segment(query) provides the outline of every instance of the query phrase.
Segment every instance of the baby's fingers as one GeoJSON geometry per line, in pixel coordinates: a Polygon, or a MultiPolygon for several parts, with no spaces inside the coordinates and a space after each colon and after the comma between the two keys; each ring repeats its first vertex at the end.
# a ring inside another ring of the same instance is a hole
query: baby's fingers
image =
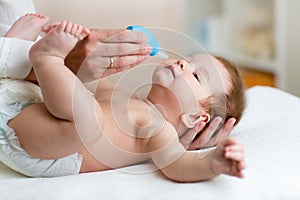
{"type": "Polygon", "coordinates": [[[236,144],[238,145],[234,145],[226,146],[225,149],[226,152],[244,152],[244,149],[242,145],[236,144]]]}
{"type": "Polygon", "coordinates": [[[235,176],[239,178],[243,178],[244,176],[243,172],[242,171],[245,167],[245,166],[244,162],[237,162],[233,161],[235,162],[233,163],[229,174],[233,176],[235,176]]]}
{"type": "Polygon", "coordinates": [[[244,175],[242,171],[238,171],[234,176],[238,177],[239,178],[244,178],[244,175]]]}
{"type": "Polygon", "coordinates": [[[225,152],[225,158],[230,159],[234,161],[243,161],[244,159],[244,153],[242,152],[225,152]]]}
{"type": "Polygon", "coordinates": [[[238,166],[239,166],[239,163],[235,162],[233,162],[229,169],[230,170],[224,173],[226,174],[240,178],[243,178],[244,176],[243,171],[242,173],[242,169],[240,170],[238,166]]]}
{"type": "Polygon", "coordinates": [[[237,164],[237,168],[238,170],[242,170],[246,168],[245,162],[242,161],[237,164]]]}

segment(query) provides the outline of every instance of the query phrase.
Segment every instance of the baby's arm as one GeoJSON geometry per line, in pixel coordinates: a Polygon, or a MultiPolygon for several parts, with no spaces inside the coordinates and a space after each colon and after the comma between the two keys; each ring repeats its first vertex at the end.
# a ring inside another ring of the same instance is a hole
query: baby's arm
{"type": "Polygon", "coordinates": [[[95,100],[83,85],[77,78],[64,64],[64,57],[75,44],[77,42],[79,34],[83,35],[87,35],[87,29],[82,28],[82,26],[68,22],[62,22],[62,23],[54,27],[40,40],[31,48],[29,56],[34,69],[43,94],[45,104],[49,112],[56,117],[67,121],[74,122],[76,116],[80,114],[84,120],[88,120],[93,116],[85,116],[85,114],[93,115],[97,108],[95,100]]]}
{"type": "Polygon", "coordinates": [[[106,78],[101,78],[94,81],[86,82],[84,84],[87,89],[92,93],[98,93],[105,90],[111,90],[115,89],[115,84],[106,78]]]}
{"type": "Polygon", "coordinates": [[[162,131],[158,134],[150,138],[147,144],[147,150],[150,154],[152,159],[155,164],[163,173],[167,177],[172,180],[180,182],[185,182],[204,181],[215,177],[221,173],[223,173],[235,176],[242,177],[243,162],[244,156],[241,148],[240,150],[239,156],[235,155],[234,150],[237,148],[233,142],[226,142],[221,146],[216,149],[211,151],[201,156],[199,152],[191,151],[186,151],[184,147],[180,143],[175,129],[170,124],[166,124],[162,131]],[[224,149],[232,151],[232,155],[228,157],[224,151],[224,149]],[[237,169],[235,170],[227,170],[229,169],[237,169]],[[234,166],[240,166],[235,168],[234,166]]]}

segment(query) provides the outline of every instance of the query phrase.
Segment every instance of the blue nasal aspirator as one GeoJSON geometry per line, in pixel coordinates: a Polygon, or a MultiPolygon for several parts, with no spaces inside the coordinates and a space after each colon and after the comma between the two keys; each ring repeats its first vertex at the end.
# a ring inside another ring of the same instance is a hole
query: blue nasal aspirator
{"type": "Polygon", "coordinates": [[[154,56],[155,55],[161,58],[166,59],[169,57],[167,53],[161,49],[160,50],[160,46],[153,34],[153,33],[149,31],[149,30],[142,26],[129,26],[125,29],[130,30],[137,31],[142,33],[146,35],[148,39],[147,43],[152,47],[152,53],[151,51],[150,56],[154,56]]]}

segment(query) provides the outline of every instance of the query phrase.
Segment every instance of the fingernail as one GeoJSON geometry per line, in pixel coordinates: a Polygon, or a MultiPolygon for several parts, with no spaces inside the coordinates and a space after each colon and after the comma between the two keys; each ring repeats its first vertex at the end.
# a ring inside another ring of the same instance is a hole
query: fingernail
{"type": "Polygon", "coordinates": [[[142,42],[147,42],[148,41],[148,37],[144,34],[142,34],[142,42]]]}
{"type": "Polygon", "coordinates": [[[219,124],[222,120],[222,118],[220,117],[216,117],[215,122],[217,124],[219,124]]]}
{"type": "Polygon", "coordinates": [[[147,53],[151,52],[151,46],[147,44],[143,46],[141,50],[142,50],[142,53],[147,53]]]}
{"type": "Polygon", "coordinates": [[[233,119],[230,121],[230,125],[233,126],[235,124],[236,120],[237,119],[233,119]]]}
{"type": "Polygon", "coordinates": [[[147,55],[142,55],[142,60],[144,60],[150,57],[150,55],[146,54],[147,55]]]}
{"type": "Polygon", "coordinates": [[[141,50],[146,53],[149,51],[149,47],[145,47],[141,50]]]}
{"type": "Polygon", "coordinates": [[[149,53],[152,51],[152,47],[149,45],[145,48],[146,52],[150,52],[149,53]]]}

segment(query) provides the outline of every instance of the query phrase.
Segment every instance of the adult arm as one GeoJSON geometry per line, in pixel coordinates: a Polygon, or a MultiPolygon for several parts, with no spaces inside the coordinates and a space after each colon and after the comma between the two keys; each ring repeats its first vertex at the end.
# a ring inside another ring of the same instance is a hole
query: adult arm
{"type": "Polygon", "coordinates": [[[84,83],[99,79],[111,74],[117,73],[136,66],[148,58],[148,56],[151,51],[150,46],[146,44],[147,37],[141,33],[122,29],[109,29],[105,30],[101,29],[92,29],[89,35],[82,40],[78,42],[71,52],[66,56],[65,63],[84,83]],[[113,66],[110,65],[111,56],[113,60],[113,66]]]}

